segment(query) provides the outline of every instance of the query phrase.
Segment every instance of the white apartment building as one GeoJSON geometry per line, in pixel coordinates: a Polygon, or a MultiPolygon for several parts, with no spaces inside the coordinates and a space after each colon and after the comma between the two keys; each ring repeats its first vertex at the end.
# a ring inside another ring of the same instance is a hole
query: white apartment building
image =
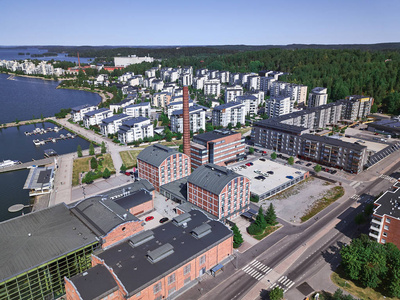
{"type": "Polygon", "coordinates": [[[248,90],[252,91],[259,90],[260,88],[260,76],[256,75],[251,75],[247,77],[247,86],[248,90]]]}
{"type": "Polygon", "coordinates": [[[258,103],[259,105],[258,97],[252,95],[246,94],[245,95],[239,96],[236,97],[236,102],[240,102],[240,103],[244,104],[245,108],[245,115],[250,114],[250,116],[252,116],[257,115],[258,111],[258,103]]]}
{"type": "Polygon", "coordinates": [[[156,77],[147,77],[143,79],[143,86],[147,88],[151,88],[151,85],[154,80],[156,80],[156,77]]]}
{"type": "Polygon", "coordinates": [[[273,77],[260,77],[260,90],[264,91],[266,93],[270,91],[272,84],[272,83],[276,81],[277,80],[273,77]]]}
{"type": "Polygon", "coordinates": [[[227,127],[230,122],[234,127],[239,121],[241,124],[245,124],[245,115],[246,117],[245,105],[239,102],[230,102],[214,107],[212,114],[212,124],[215,126],[220,126],[227,127]]]}
{"type": "Polygon", "coordinates": [[[287,114],[291,113],[293,110],[293,103],[290,99],[290,97],[282,96],[278,96],[276,97],[272,97],[266,101],[266,111],[270,118],[277,117],[287,114]]]}
{"type": "Polygon", "coordinates": [[[145,138],[149,138],[154,136],[154,130],[153,125],[149,119],[141,116],[136,118],[131,118],[124,120],[119,128],[118,135],[118,140],[125,144],[144,139],[145,138]]]}
{"type": "Polygon", "coordinates": [[[307,95],[307,86],[306,86],[295,84],[280,81],[276,81],[271,84],[270,93],[271,97],[283,96],[287,96],[290,97],[290,98],[293,103],[297,102],[298,104],[303,103],[305,103],[307,95]]]}
{"type": "Polygon", "coordinates": [[[133,72],[126,72],[126,73],[118,77],[118,81],[124,83],[125,83],[131,78],[135,75],[134,74],[133,72]]]}
{"type": "Polygon", "coordinates": [[[157,93],[153,94],[152,101],[152,106],[156,107],[165,108],[169,104],[172,97],[172,94],[168,92],[159,92],[161,93],[157,93]]]}
{"type": "Polygon", "coordinates": [[[110,105],[109,109],[115,114],[119,112],[119,110],[123,109],[123,108],[128,106],[134,104],[137,98],[137,95],[133,96],[129,96],[125,99],[122,101],[118,103],[110,104],[110,105]]]}
{"type": "Polygon", "coordinates": [[[229,81],[230,76],[230,72],[228,71],[220,71],[219,74],[218,78],[219,78],[221,83],[228,83],[229,81]]]}
{"type": "Polygon", "coordinates": [[[123,113],[131,117],[137,117],[141,116],[144,117],[149,118],[151,113],[151,103],[149,102],[142,102],[140,103],[128,106],[123,109],[123,113]]]}
{"type": "MultiPolygon", "coordinates": [[[[193,133],[197,132],[201,129],[205,130],[205,123],[206,125],[205,117],[205,113],[207,110],[207,108],[198,105],[194,105],[189,108],[190,124],[190,129],[193,133]]],[[[171,115],[171,131],[183,133],[183,110],[175,110],[171,115]]]]}
{"type": "Polygon", "coordinates": [[[213,95],[217,97],[221,96],[220,95],[221,87],[220,80],[218,79],[209,79],[204,82],[204,94],[207,95],[213,95]]]}
{"type": "Polygon", "coordinates": [[[199,77],[207,74],[208,73],[208,69],[207,68],[203,68],[201,69],[197,69],[196,72],[196,77],[199,77]]]}
{"type": "Polygon", "coordinates": [[[152,77],[156,77],[156,73],[158,69],[159,68],[153,67],[155,68],[152,68],[148,70],[145,71],[145,77],[149,78],[152,77]]]}
{"type": "Polygon", "coordinates": [[[145,56],[146,57],[139,57],[135,55],[131,55],[127,57],[114,57],[114,65],[117,66],[121,66],[125,67],[129,65],[135,64],[139,64],[143,62],[153,62],[154,60],[154,58],[145,56]]]}
{"type": "Polygon", "coordinates": [[[125,114],[118,114],[111,117],[102,120],[101,124],[100,125],[101,132],[103,136],[108,136],[109,134],[113,134],[117,133],[123,121],[131,117],[125,114]]]}
{"type": "Polygon", "coordinates": [[[143,84],[143,76],[141,75],[137,75],[133,76],[129,79],[128,80],[129,85],[132,86],[138,86],[143,84]]]}
{"type": "Polygon", "coordinates": [[[211,79],[218,79],[219,77],[219,71],[217,70],[210,70],[206,73],[208,74],[208,78],[211,79]]]}
{"type": "Polygon", "coordinates": [[[230,73],[230,77],[229,82],[230,85],[242,85],[241,80],[240,73],[230,73]]]}
{"type": "Polygon", "coordinates": [[[71,118],[73,122],[76,122],[83,121],[83,118],[85,114],[91,111],[97,110],[98,108],[98,106],[86,104],[84,105],[78,106],[71,109],[71,118]]]}
{"type": "Polygon", "coordinates": [[[183,74],[182,74],[179,80],[179,84],[182,86],[192,86],[193,82],[193,77],[192,73],[185,73],[183,74]]]}
{"type": "MultiPolygon", "coordinates": [[[[183,97],[181,98],[182,100],[180,101],[174,101],[169,103],[169,105],[167,105],[167,110],[168,118],[171,118],[171,116],[174,111],[181,110],[183,109],[183,101],[183,97]]],[[[192,107],[194,103],[193,104],[193,100],[189,100],[189,107],[192,107]]]]}
{"type": "Polygon", "coordinates": [[[100,125],[103,119],[109,118],[109,117],[113,116],[113,112],[110,109],[106,108],[102,108],[97,110],[87,112],[84,116],[83,119],[84,125],[86,128],[90,128],[90,126],[100,125]]]}
{"type": "Polygon", "coordinates": [[[198,90],[202,90],[204,89],[204,85],[205,81],[209,78],[206,76],[198,76],[200,77],[195,77],[193,80],[193,87],[198,90]]]}
{"type": "Polygon", "coordinates": [[[315,107],[327,104],[327,100],[328,96],[327,92],[327,88],[319,87],[317,87],[313,89],[309,95],[308,102],[308,107],[315,107]]]}
{"type": "Polygon", "coordinates": [[[249,95],[251,95],[257,98],[258,103],[257,105],[263,104],[265,100],[264,101],[265,96],[265,92],[261,90],[256,90],[258,91],[248,92],[246,93],[249,95]]]}
{"type": "Polygon", "coordinates": [[[243,94],[243,89],[240,85],[236,85],[234,86],[230,86],[226,87],[225,92],[225,103],[234,102],[237,96],[242,96],[243,94]]]}
{"type": "Polygon", "coordinates": [[[164,82],[161,80],[155,79],[157,80],[153,80],[151,84],[151,89],[156,90],[154,91],[159,91],[163,90],[164,86],[164,82]]]}

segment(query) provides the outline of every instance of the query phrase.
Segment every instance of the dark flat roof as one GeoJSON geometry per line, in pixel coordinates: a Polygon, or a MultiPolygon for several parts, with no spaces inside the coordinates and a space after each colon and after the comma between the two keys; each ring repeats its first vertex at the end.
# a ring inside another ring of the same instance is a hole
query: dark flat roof
{"type": "Polygon", "coordinates": [[[103,123],[108,124],[113,122],[117,120],[123,119],[128,117],[128,115],[124,114],[117,114],[115,115],[114,115],[108,118],[103,119],[102,122],[103,123]]]}
{"type": "Polygon", "coordinates": [[[82,300],[94,300],[101,299],[107,295],[113,292],[118,290],[118,285],[107,268],[99,264],[88,270],[71,278],[70,279],[79,292],[82,300]]]}
{"type": "Polygon", "coordinates": [[[163,185],[160,188],[160,190],[163,190],[169,193],[175,197],[182,201],[187,201],[187,182],[188,176],[187,176],[171,182],[163,185]]]}
{"type": "Polygon", "coordinates": [[[221,110],[237,106],[243,105],[245,105],[240,102],[232,101],[228,103],[227,103],[217,106],[214,107],[214,110],[221,110]]]}
{"type": "Polygon", "coordinates": [[[107,108],[100,108],[100,109],[87,112],[84,116],[86,117],[90,117],[100,113],[105,113],[103,112],[111,111],[107,108]]]}
{"type": "Polygon", "coordinates": [[[205,142],[208,142],[213,140],[222,138],[233,135],[238,134],[238,132],[231,131],[227,130],[213,130],[215,131],[208,132],[201,134],[199,134],[193,137],[193,142],[197,142],[195,141],[198,140],[205,142]]]}
{"type": "Polygon", "coordinates": [[[96,235],[75,216],[71,214],[67,206],[63,203],[8,220],[0,223],[0,282],[13,277],[24,272],[53,260],[70,252],[84,247],[97,242],[96,235]]]}
{"type": "Polygon", "coordinates": [[[365,146],[353,143],[343,141],[339,139],[327,137],[325,136],[321,136],[309,134],[304,134],[301,136],[303,139],[307,139],[316,141],[321,142],[325,144],[328,144],[343,147],[350,148],[359,151],[363,151],[361,150],[368,148],[365,146]]]}
{"type": "Polygon", "coordinates": [[[386,215],[395,218],[400,219],[400,188],[398,188],[393,191],[387,191],[379,198],[374,202],[379,206],[375,209],[374,215],[375,214],[381,216],[386,215]]]}
{"type": "Polygon", "coordinates": [[[115,200],[113,200],[115,203],[119,205],[123,208],[127,210],[141,204],[149,201],[152,200],[152,194],[149,192],[145,190],[141,190],[132,193],[124,197],[119,198],[115,200]]]}
{"type": "Polygon", "coordinates": [[[148,241],[135,247],[130,244],[129,241],[122,243],[104,251],[97,255],[108,267],[112,268],[119,280],[128,292],[128,296],[135,294],[146,287],[155,283],[166,275],[179,268],[213,247],[232,236],[232,232],[222,222],[208,219],[201,211],[193,210],[189,212],[191,220],[187,222],[187,228],[175,225],[174,222],[169,222],[151,230],[155,236],[148,241]],[[166,244],[171,244],[173,252],[164,258],[157,262],[151,263],[147,258],[148,253],[157,249],[166,244]],[[211,228],[211,233],[197,239],[190,233],[195,229],[200,226],[206,222],[211,228]]]}

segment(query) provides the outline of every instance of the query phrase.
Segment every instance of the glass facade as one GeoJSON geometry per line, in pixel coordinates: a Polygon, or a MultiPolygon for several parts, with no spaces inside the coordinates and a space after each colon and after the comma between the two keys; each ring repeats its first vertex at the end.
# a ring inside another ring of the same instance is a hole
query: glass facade
{"type": "Polygon", "coordinates": [[[99,248],[99,243],[97,242],[92,244],[42,265],[1,283],[0,284],[0,299],[11,299],[9,300],[21,299],[25,300],[32,299],[53,299],[65,294],[64,283],[64,276],[69,278],[91,268],[91,255],[95,249],[99,248]]]}

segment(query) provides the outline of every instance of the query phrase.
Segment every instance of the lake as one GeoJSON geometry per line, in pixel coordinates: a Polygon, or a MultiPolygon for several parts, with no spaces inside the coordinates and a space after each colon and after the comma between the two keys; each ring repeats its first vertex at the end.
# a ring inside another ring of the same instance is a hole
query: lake
{"type": "Polygon", "coordinates": [[[51,80],[45,80],[34,78],[18,77],[14,77],[15,80],[8,80],[9,75],[5,74],[0,74],[0,124],[15,121],[16,119],[21,120],[30,120],[33,118],[40,118],[41,114],[45,117],[53,116],[63,108],[71,108],[85,103],[95,105],[101,102],[101,98],[98,94],[89,92],[63,89],[56,89],[59,83],[51,80]]]}

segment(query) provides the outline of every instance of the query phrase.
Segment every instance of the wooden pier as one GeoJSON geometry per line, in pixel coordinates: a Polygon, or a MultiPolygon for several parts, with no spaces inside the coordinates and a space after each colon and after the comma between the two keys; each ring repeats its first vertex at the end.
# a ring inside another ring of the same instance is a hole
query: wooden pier
{"type": "Polygon", "coordinates": [[[47,165],[53,163],[55,158],[53,157],[49,157],[51,158],[46,158],[38,160],[33,160],[33,161],[20,164],[18,164],[3,168],[0,168],[0,173],[10,172],[13,171],[25,169],[32,166],[42,166],[47,165]]]}

